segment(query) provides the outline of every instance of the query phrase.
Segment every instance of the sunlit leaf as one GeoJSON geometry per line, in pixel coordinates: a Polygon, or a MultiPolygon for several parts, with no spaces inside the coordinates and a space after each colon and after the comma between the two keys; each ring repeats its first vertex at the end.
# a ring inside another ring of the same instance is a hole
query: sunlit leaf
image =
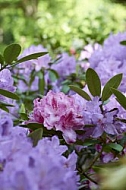
{"type": "Polygon", "coordinates": [[[113,88],[117,89],[121,82],[122,78],[122,74],[118,74],[116,75],[109,80],[105,85],[102,92],[102,97],[101,98],[103,102],[107,100],[108,99],[110,99],[108,98],[112,95],[112,91],[111,88],[113,88]]]}
{"type": "Polygon", "coordinates": [[[90,92],[93,96],[100,96],[101,92],[101,83],[100,79],[98,75],[93,69],[89,68],[86,73],[86,81],[88,88],[90,92]]]}
{"type": "Polygon", "coordinates": [[[5,62],[8,64],[10,64],[17,59],[17,58],[21,51],[21,46],[18,44],[12,44],[8,46],[7,46],[4,51],[3,55],[4,55],[5,62]]]}
{"type": "Polygon", "coordinates": [[[91,100],[90,96],[84,91],[80,88],[76,86],[72,85],[69,85],[70,89],[74,91],[85,99],[89,101],[91,100]]]}
{"type": "Polygon", "coordinates": [[[21,113],[25,113],[26,111],[25,109],[25,105],[22,103],[20,107],[19,113],[20,112],[21,113]]]}

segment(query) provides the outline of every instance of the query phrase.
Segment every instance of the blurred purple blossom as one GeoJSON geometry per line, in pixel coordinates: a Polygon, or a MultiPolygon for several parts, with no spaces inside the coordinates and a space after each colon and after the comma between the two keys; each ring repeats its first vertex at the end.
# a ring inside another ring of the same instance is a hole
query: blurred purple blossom
{"type": "MultiPolygon", "coordinates": [[[[50,54],[46,54],[46,55],[39,57],[36,59],[31,60],[27,61],[24,62],[19,64],[15,70],[14,68],[14,72],[18,75],[24,78],[24,80],[18,80],[18,89],[22,92],[26,92],[24,91],[30,90],[34,91],[38,90],[38,83],[39,79],[36,75],[31,85],[29,87],[29,83],[31,78],[31,73],[34,71],[38,72],[39,71],[42,69],[46,69],[50,67],[49,64],[49,63],[51,59],[49,55],[50,54]],[[25,80],[26,82],[23,81],[25,80]]],[[[33,45],[31,46],[23,51],[23,52],[19,57],[18,59],[22,58],[31,54],[42,52],[47,52],[47,49],[43,48],[42,44],[37,46],[33,45]]]]}
{"type": "Polygon", "coordinates": [[[67,158],[61,155],[67,148],[64,146],[60,146],[58,138],[54,136],[52,139],[45,138],[39,142],[39,144],[34,148],[30,147],[28,141],[22,139],[22,141],[17,140],[17,146],[15,146],[14,141],[15,137],[8,140],[4,139],[1,141],[0,148],[0,156],[1,170],[0,174],[1,190],[5,190],[9,189],[16,190],[22,189],[27,190],[31,189],[32,190],[36,189],[37,190],[46,190],[50,189],[61,190],[67,190],[71,189],[76,190],[77,188],[77,182],[79,179],[75,171],[77,158],[76,154],[74,152],[67,158]],[[6,154],[4,153],[6,149],[6,154]]]}
{"type": "Polygon", "coordinates": [[[59,55],[61,57],[58,62],[59,63],[53,64],[51,68],[58,72],[59,76],[62,78],[63,78],[71,74],[71,73],[75,73],[76,71],[76,61],[74,56],[70,56],[66,53],[61,53],[63,54],[59,55]]]}
{"type": "MultiPolygon", "coordinates": [[[[13,78],[12,78],[10,70],[6,69],[2,69],[4,70],[0,71],[0,88],[11,92],[15,92],[16,88],[13,83],[14,83],[13,78]]],[[[3,101],[7,103],[11,103],[12,101],[12,100],[4,96],[0,95],[0,101],[3,101]]]]}
{"type": "Polygon", "coordinates": [[[103,86],[110,78],[116,74],[121,73],[123,73],[123,79],[120,87],[121,91],[122,89],[125,93],[126,89],[125,81],[126,79],[126,75],[124,71],[126,66],[126,47],[125,45],[121,45],[120,42],[126,40],[126,32],[122,33],[114,34],[111,34],[104,42],[102,48],[100,48],[95,51],[94,52],[89,59],[90,64],[90,68],[91,67],[96,70],[101,79],[101,80],[103,86]]]}

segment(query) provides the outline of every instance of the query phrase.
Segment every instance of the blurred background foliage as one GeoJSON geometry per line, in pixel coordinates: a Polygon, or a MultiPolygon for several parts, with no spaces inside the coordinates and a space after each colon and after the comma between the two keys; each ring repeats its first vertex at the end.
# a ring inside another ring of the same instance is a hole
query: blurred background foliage
{"type": "Polygon", "coordinates": [[[33,44],[41,44],[45,47],[51,52],[70,51],[71,48],[78,50],[82,48],[86,44],[95,42],[102,43],[107,36],[112,32],[115,33],[126,30],[126,7],[123,3],[123,1],[111,0],[93,0],[89,1],[85,0],[0,0],[0,51],[2,51],[5,47],[7,45],[14,42],[20,43],[23,48],[25,48],[33,44]]]}

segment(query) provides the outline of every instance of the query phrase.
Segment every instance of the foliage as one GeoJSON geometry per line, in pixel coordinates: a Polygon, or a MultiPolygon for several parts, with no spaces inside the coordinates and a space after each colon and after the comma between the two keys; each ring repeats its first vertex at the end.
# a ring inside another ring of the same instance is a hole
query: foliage
{"type": "Polygon", "coordinates": [[[120,32],[125,29],[125,9],[118,5],[113,5],[107,1],[107,2],[95,0],[88,7],[86,1],[81,0],[77,1],[73,0],[65,1],[61,1],[57,0],[53,1],[47,0],[49,1],[36,1],[31,0],[23,1],[18,0],[16,1],[11,0],[9,1],[0,1],[1,13],[0,17],[1,23],[1,41],[0,49],[2,50],[7,45],[15,41],[21,44],[25,48],[32,44],[39,44],[41,43],[48,48],[49,52],[54,51],[58,52],[64,50],[70,51],[71,47],[76,50],[82,48],[84,44],[91,43],[95,42],[102,43],[107,36],[112,32],[117,32],[119,28],[120,32]],[[118,14],[114,15],[116,11],[118,14]],[[98,6],[100,2],[101,6],[98,6]],[[107,22],[107,27],[105,26],[107,22]]]}

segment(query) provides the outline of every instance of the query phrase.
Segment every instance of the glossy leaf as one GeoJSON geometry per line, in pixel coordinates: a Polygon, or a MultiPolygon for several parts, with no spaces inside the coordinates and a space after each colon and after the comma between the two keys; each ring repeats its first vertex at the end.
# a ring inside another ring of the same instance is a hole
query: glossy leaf
{"type": "Polygon", "coordinates": [[[36,146],[37,145],[39,140],[42,139],[43,131],[43,129],[41,128],[39,128],[37,129],[31,133],[30,132],[29,136],[32,140],[33,144],[33,146],[36,146]]]}
{"type": "Polygon", "coordinates": [[[100,96],[101,92],[101,83],[100,79],[98,75],[93,69],[89,68],[86,73],[86,81],[88,88],[90,92],[93,96],[100,96]]]}
{"type": "Polygon", "coordinates": [[[0,89],[0,94],[4,96],[12,99],[19,100],[19,98],[16,94],[6,90],[2,89],[0,89]]]}
{"type": "Polygon", "coordinates": [[[16,61],[19,63],[30,60],[34,59],[38,59],[36,58],[43,56],[49,52],[41,52],[37,53],[31,54],[22,58],[16,61]]]}
{"type": "Polygon", "coordinates": [[[19,55],[21,51],[21,46],[18,44],[10,44],[12,45],[7,46],[5,50],[4,51],[3,55],[4,55],[5,62],[8,64],[10,64],[14,61],[16,60],[19,55]]]}
{"type": "Polygon", "coordinates": [[[120,152],[124,149],[123,148],[120,144],[114,143],[110,143],[106,145],[113,149],[119,152],[120,152]]]}
{"type": "Polygon", "coordinates": [[[90,96],[84,91],[80,88],[76,86],[72,85],[69,85],[70,89],[74,91],[85,99],[89,101],[91,100],[90,96]]]}
{"type": "Polygon", "coordinates": [[[122,78],[122,74],[118,74],[116,75],[109,80],[105,85],[102,92],[102,97],[101,98],[103,102],[109,99],[112,94],[112,92],[111,88],[113,88],[117,89],[121,82],[122,78]]]}
{"type": "Polygon", "coordinates": [[[121,106],[125,109],[126,109],[126,97],[119,91],[117,89],[111,88],[112,93],[115,95],[117,100],[121,106]]]}

